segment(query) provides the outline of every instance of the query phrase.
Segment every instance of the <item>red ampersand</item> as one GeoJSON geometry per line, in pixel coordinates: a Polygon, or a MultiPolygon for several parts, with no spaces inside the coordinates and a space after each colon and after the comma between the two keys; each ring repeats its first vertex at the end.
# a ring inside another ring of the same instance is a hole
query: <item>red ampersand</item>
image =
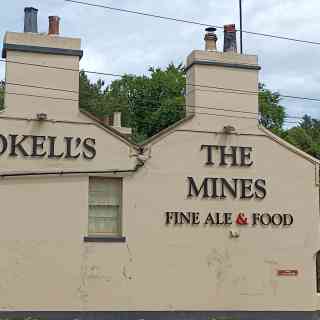
{"type": "Polygon", "coordinates": [[[248,223],[248,219],[245,215],[244,213],[239,213],[236,220],[236,224],[241,225],[247,225],[248,223]]]}

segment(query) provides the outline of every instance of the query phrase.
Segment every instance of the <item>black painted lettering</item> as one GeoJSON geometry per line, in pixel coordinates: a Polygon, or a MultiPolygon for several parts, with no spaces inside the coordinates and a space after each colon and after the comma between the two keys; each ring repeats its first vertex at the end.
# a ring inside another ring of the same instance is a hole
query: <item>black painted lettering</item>
{"type": "Polygon", "coordinates": [[[59,153],[61,154],[55,154],[55,146],[57,137],[53,136],[49,136],[47,137],[48,139],[49,149],[48,158],[55,158],[57,159],[63,157],[64,153],[64,152],[59,153]]]}
{"type": "Polygon", "coordinates": [[[180,212],[173,212],[175,219],[174,220],[174,224],[176,225],[179,224],[177,225],[181,224],[180,219],[180,212]]]}
{"type": "Polygon", "coordinates": [[[290,214],[284,214],[283,217],[283,225],[285,226],[289,226],[293,224],[293,216],[290,214]]]}
{"type": "Polygon", "coordinates": [[[226,213],[225,211],[224,216],[224,221],[225,225],[231,225],[232,223],[232,219],[231,221],[232,217],[232,213],[228,213],[230,212],[226,213]]]}
{"type": "Polygon", "coordinates": [[[85,152],[83,152],[83,157],[86,159],[90,160],[94,158],[95,158],[96,154],[95,143],[96,143],[95,139],[91,138],[85,138],[83,142],[83,146],[85,150],[86,148],[87,153],[85,152]]]}
{"type": "Polygon", "coordinates": [[[252,147],[239,147],[240,149],[240,166],[243,166],[250,167],[253,163],[252,159],[250,162],[252,147]]]}
{"type": "Polygon", "coordinates": [[[168,224],[166,225],[170,224],[173,218],[173,213],[171,212],[166,212],[165,215],[166,215],[165,224],[168,224]]]}
{"type": "Polygon", "coordinates": [[[265,188],[266,182],[264,179],[257,179],[255,182],[255,189],[256,189],[255,193],[255,197],[258,199],[264,199],[267,193],[265,188]]]}
{"type": "Polygon", "coordinates": [[[251,179],[239,179],[239,180],[241,184],[241,199],[250,199],[255,195],[252,192],[252,184],[253,180],[251,179]]]}
{"type": "Polygon", "coordinates": [[[216,224],[218,225],[222,225],[224,224],[224,220],[223,215],[222,213],[216,212],[216,224]]]}
{"type": "Polygon", "coordinates": [[[205,224],[211,224],[209,225],[215,224],[214,220],[211,213],[209,213],[204,223],[205,224]]]}
{"type": "Polygon", "coordinates": [[[181,212],[180,215],[180,224],[190,224],[191,222],[191,217],[190,212],[185,213],[181,212]]]}
{"type": "Polygon", "coordinates": [[[43,157],[48,153],[45,151],[43,151],[44,147],[44,143],[46,139],[46,137],[44,136],[32,136],[32,152],[31,156],[34,157],[43,157]]]}
{"type": "Polygon", "coordinates": [[[274,214],[273,216],[272,214],[271,220],[273,225],[278,226],[282,224],[283,220],[283,219],[282,215],[278,214],[274,214]]]}
{"type": "Polygon", "coordinates": [[[219,165],[221,166],[225,166],[229,164],[226,162],[226,158],[231,158],[231,166],[237,166],[237,148],[236,146],[232,146],[230,147],[231,151],[231,153],[227,153],[226,150],[227,147],[225,146],[215,146],[215,147],[220,149],[220,161],[219,165]]]}
{"type": "Polygon", "coordinates": [[[197,186],[193,178],[191,177],[187,177],[189,186],[188,191],[188,197],[192,197],[194,196],[198,197],[202,191],[202,198],[207,198],[209,197],[208,192],[208,179],[210,178],[204,178],[200,188],[197,188],[197,186]]]}
{"type": "Polygon", "coordinates": [[[232,183],[229,183],[225,178],[221,178],[221,194],[220,198],[226,198],[225,191],[226,188],[230,194],[235,198],[237,197],[237,183],[238,179],[232,179],[232,183]]]}
{"type": "Polygon", "coordinates": [[[23,156],[27,157],[29,156],[28,152],[24,149],[22,145],[25,140],[31,136],[27,135],[23,135],[20,141],[17,140],[18,136],[19,135],[15,135],[11,134],[9,136],[11,140],[11,144],[10,148],[11,148],[9,155],[12,156],[18,156],[17,151],[18,149],[23,156]]]}
{"type": "Polygon", "coordinates": [[[201,152],[204,149],[208,150],[207,151],[207,160],[205,164],[208,165],[214,165],[214,162],[212,160],[212,156],[213,146],[211,145],[201,145],[200,150],[201,152]]]}
{"type": "Polygon", "coordinates": [[[193,225],[197,225],[200,224],[199,212],[192,212],[192,223],[193,225]]]}
{"type": "Polygon", "coordinates": [[[258,213],[253,213],[252,216],[252,225],[254,226],[258,225],[257,224],[260,220],[260,214],[258,213]]]}
{"type": "Polygon", "coordinates": [[[2,135],[0,135],[1,147],[0,155],[1,155],[6,152],[8,145],[8,143],[6,137],[2,135]]]}
{"type": "Polygon", "coordinates": [[[79,157],[80,156],[80,152],[79,152],[76,154],[72,155],[72,142],[74,138],[72,137],[65,137],[64,139],[66,142],[66,151],[65,158],[68,159],[75,159],[79,157]]]}
{"type": "Polygon", "coordinates": [[[218,197],[217,190],[217,184],[218,178],[207,178],[210,180],[211,184],[210,183],[211,187],[211,198],[215,199],[216,198],[218,197]]]}
{"type": "Polygon", "coordinates": [[[261,224],[264,225],[269,225],[271,222],[271,218],[270,214],[266,213],[265,213],[261,215],[260,220],[261,224]]]}

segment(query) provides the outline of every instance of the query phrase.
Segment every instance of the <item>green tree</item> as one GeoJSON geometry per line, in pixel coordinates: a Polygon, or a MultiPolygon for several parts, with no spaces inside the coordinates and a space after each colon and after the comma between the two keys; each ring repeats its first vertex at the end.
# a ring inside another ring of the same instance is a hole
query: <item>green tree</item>
{"type": "Polygon", "coordinates": [[[107,115],[107,106],[105,102],[103,86],[104,86],[104,82],[100,79],[96,82],[91,82],[84,71],[80,71],[79,94],[79,108],[83,110],[87,111],[100,118],[107,115]]]}
{"type": "Polygon", "coordinates": [[[259,105],[260,121],[263,126],[270,130],[277,135],[282,136],[283,132],[283,127],[285,115],[285,111],[284,107],[280,105],[280,96],[278,92],[273,92],[267,89],[264,84],[259,84],[259,105]]]}
{"type": "Polygon", "coordinates": [[[106,89],[104,94],[106,106],[110,114],[116,111],[121,111],[123,116],[123,125],[133,128],[133,141],[140,142],[169,126],[185,116],[185,99],[182,93],[185,87],[185,73],[182,65],[175,66],[174,64],[170,64],[166,69],[154,68],[149,68],[150,76],[141,76],[127,75],[118,80],[113,81],[106,89]]]}
{"type": "Polygon", "coordinates": [[[320,120],[312,119],[309,115],[305,115],[302,121],[296,126],[287,130],[285,133],[284,138],[290,143],[294,145],[304,151],[317,158],[320,159],[320,120]]]}
{"type": "MultiPolygon", "coordinates": [[[[80,108],[84,109],[99,117],[111,115],[116,111],[122,111],[122,125],[133,128],[133,138],[135,142],[140,142],[162,130],[185,116],[185,99],[182,93],[186,84],[186,79],[184,69],[181,64],[177,66],[171,64],[163,70],[159,68],[149,68],[150,76],[144,76],[126,75],[120,79],[114,81],[105,89],[103,89],[104,83],[100,79],[95,83],[90,82],[85,73],[80,72],[80,108]]],[[[259,95],[260,121],[267,128],[279,135],[283,135],[283,125],[285,114],[284,108],[279,104],[280,98],[278,92],[272,92],[265,87],[266,86],[261,83],[259,95]]]]}
{"type": "Polygon", "coordinates": [[[4,81],[0,81],[0,109],[1,111],[4,107],[4,97],[5,83],[4,81]]]}

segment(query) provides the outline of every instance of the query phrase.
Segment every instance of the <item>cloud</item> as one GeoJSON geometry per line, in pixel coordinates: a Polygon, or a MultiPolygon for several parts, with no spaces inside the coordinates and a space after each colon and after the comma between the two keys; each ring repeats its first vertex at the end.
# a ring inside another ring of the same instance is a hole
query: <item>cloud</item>
{"type": "MultiPolygon", "coordinates": [[[[0,30],[21,31],[23,27],[23,6],[35,6],[39,8],[39,31],[47,31],[47,15],[61,15],[61,30],[63,35],[81,38],[84,51],[81,67],[86,69],[117,73],[145,74],[150,66],[165,66],[171,62],[184,62],[191,50],[203,48],[203,31],[204,27],[156,19],[85,6],[54,0],[41,1],[31,0],[6,3],[6,15],[0,21],[0,30]]],[[[244,35],[244,53],[257,54],[262,68],[260,79],[268,88],[276,90],[283,94],[313,97],[320,97],[319,85],[318,60],[320,53],[320,46],[311,45],[248,35],[244,35]]],[[[318,0],[301,1],[289,0],[271,0],[267,1],[245,0],[243,4],[244,29],[253,31],[277,34],[304,39],[316,40],[320,30],[318,19],[320,4],[318,0]]],[[[193,0],[164,0],[155,2],[146,0],[89,0],[90,2],[143,11],[216,25],[231,23],[238,23],[238,12],[237,1],[193,0]]],[[[287,114],[298,115],[308,113],[315,117],[320,117],[320,102],[301,101],[283,98],[282,103],[287,109],[287,114]]],[[[223,35],[219,29],[218,33],[220,50],[223,43],[223,35]]],[[[0,78],[4,77],[4,66],[0,63],[0,78]]],[[[106,78],[107,83],[113,78],[106,78]]],[[[0,36],[5,34],[1,31],[0,36]]]]}

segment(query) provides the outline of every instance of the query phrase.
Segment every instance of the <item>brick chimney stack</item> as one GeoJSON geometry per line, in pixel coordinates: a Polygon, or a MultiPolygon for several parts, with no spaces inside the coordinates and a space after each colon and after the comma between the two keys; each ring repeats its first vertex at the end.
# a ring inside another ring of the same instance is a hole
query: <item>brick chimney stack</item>
{"type": "Polygon", "coordinates": [[[224,25],[224,52],[237,52],[237,46],[236,31],[235,24],[230,24],[228,25],[224,25]]]}
{"type": "Polygon", "coordinates": [[[49,16],[49,29],[48,34],[51,35],[59,35],[60,23],[60,17],[56,16],[49,16]]]}

